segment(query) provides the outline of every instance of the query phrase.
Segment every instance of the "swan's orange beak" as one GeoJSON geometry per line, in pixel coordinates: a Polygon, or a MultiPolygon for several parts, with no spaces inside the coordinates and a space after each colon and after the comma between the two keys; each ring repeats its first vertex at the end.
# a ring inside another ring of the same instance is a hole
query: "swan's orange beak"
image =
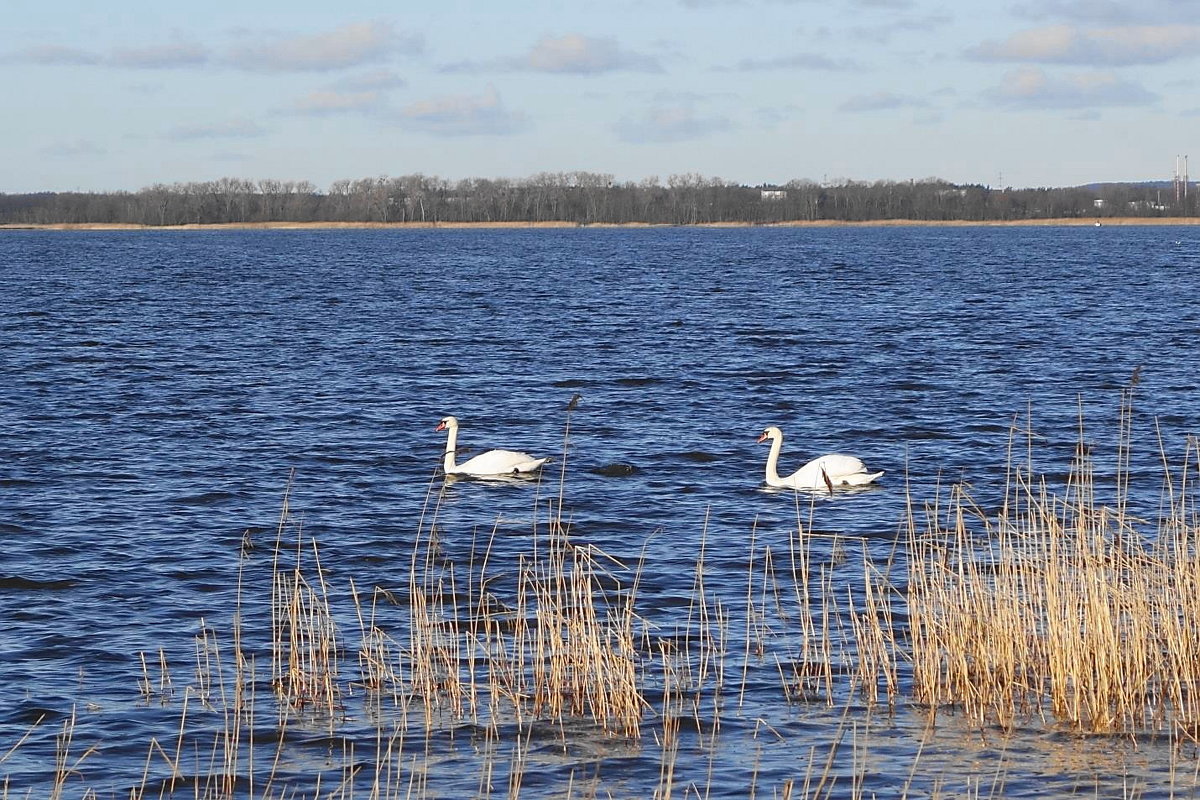
{"type": "Polygon", "coordinates": [[[760,434],[756,440],[756,443],[760,443],[767,439],[767,435],[765,431],[761,434],[760,434]]]}
{"type": "Polygon", "coordinates": [[[444,421],[440,421],[435,428],[435,432],[439,432],[445,429],[446,425],[444,421]]]}

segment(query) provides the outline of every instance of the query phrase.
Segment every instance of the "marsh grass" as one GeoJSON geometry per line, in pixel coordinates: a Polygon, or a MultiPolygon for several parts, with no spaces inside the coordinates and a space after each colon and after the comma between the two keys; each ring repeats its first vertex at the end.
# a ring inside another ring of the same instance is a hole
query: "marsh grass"
{"type": "MultiPolygon", "coordinates": [[[[745,543],[744,592],[714,591],[706,517],[684,613],[667,618],[640,602],[647,553],[628,563],[575,536],[567,516],[568,415],[557,488],[532,487],[533,518],[523,550],[498,552],[501,523],[471,532],[465,562],[454,559],[440,518],[446,485],[434,479],[410,551],[403,586],[339,587],[326,580],[321,547],[291,510],[289,482],[269,556],[242,540],[235,619],[226,636],[201,619],[190,681],[173,680],[165,651],[139,655],[138,693],[145,705],[180,706],[175,735],[149,743],[141,782],[129,798],[409,798],[437,794],[438,769],[456,770],[468,751],[476,797],[519,797],[546,758],[564,758],[583,740],[602,751],[626,749],[657,768],[656,798],[703,797],[721,789],[718,764],[724,735],[756,759],[744,767],[751,797],[871,798],[874,736],[911,705],[933,726],[946,713],[979,732],[1000,731],[1005,743],[1028,728],[1196,742],[1200,737],[1200,531],[1191,489],[1198,442],[1190,440],[1180,469],[1163,468],[1162,514],[1151,532],[1129,512],[1131,397],[1124,397],[1114,497],[1104,505],[1090,451],[1081,443],[1065,485],[1056,489],[1033,469],[1033,439],[1012,438],[1004,499],[986,513],[963,485],[919,509],[911,500],[898,537],[870,539],[815,533],[816,500],[796,495],[795,524],[783,546],[752,528],[745,543]],[[328,741],[326,758],[300,779],[287,759],[290,740],[318,734],[328,741]],[[798,712],[836,721],[825,741],[802,740],[778,719],[798,712]],[[795,748],[798,764],[790,776],[760,774],[759,755],[774,747],[795,748]],[[267,701],[257,697],[256,653],[269,663],[267,701]],[[374,724],[373,741],[338,734],[345,725],[374,724]]],[[[980,779],[925,774],[923,743],[893,793],[894,797],[1002,797],[1008,760],[980,779]]],[[[83,779],[85,766],[103,750],[75,745],[73,712],[56,738],[53,796],[83,779]]],[[[597,764],[570,769],[566,797],[596,797],[608,792],[597,764]]],[[[1197,765],[1174,772],[1169,779],[1194,786],[1197,765]]],[[[1134,781],[1122,797],[1138,797],[1143,789],[1134,781]]]]}
{"type": "Polygon", "coordinates": [[[49,795],[50,800],[59,800],[64,796],[68,781],[78,776],[81,765],[90,757],[99,751],[95,746],[89,746],[81,753],[72,752],[77,721],[76,710],[73,706],[70,714],[63,722],[61,730],[56,737],[54,778],[49,795]]]}
{"type": "Polygon", "coordinates": [[[1190,486],[1197,451],[1195,438],[1189,440],[1179,473],[1164,470],[1163,516],[1149,536],[1128,513],[1128,444],[1121,444],[1113,504],[1098,503],[1094,464],[1081,443],[1065,487],[1057,494],[1028,467],[1010,469],[1006,498],[994,517],[982,513],[964,487],[955,487],[945,508],[929,513],[926,529],[910,526],[907,604],[911,645],[913,700],[934,709],[956,707],[977,723],[1011,729],[1032,718],[1089,734],[1164,735],[1194,740],[1200,732],[1200,546],[1190,486]]]}
{"type": "Polygon", "coordinates": [[[534,537],[532,551],[518,556],[515,586],[508,586],[508,599],[498,596],[501,577],[488,574],[492,537],[480,556],[474,554],[464,573],[441,558],[435,523],[419,538],[413,552],[408,591],[410,612],[408,645],[401,655],[401,674],[407,675],[407,690],[422,701],[427,721],[444,709],[453,717],[496,726],[508,721],[566,721],[585,717],[607,733],[636,738],[647,703],[639,689],[636,640],[640,623],[635,611],[637,575],[626,580],[613,573],[628,569],[598,548],[573,542],[566,524],[556,517],[534,537]]]}
{"type": "Polygon", "coordinates": [[[288,494],[285,493],[274,553],[271,606],[272,652],[272,684],[282,701],[298,710],[315,709],[330,713],[338,710],[340,701],[338,628],[330,607],[329,592],[320,563],[319,547],[315,539],[305,540],[302,521],[291,517],[288,507],[288,494]],[[284,538],[291,528],[296,543],[289,549],[284,538]]]}

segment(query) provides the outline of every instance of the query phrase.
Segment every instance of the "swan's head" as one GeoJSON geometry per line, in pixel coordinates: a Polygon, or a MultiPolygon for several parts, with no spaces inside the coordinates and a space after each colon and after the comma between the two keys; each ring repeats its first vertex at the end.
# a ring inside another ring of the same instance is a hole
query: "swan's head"
{"type": "Polygon", "coordinates": [[[769,439],[773,440],[782,438],[782,432],[777,426],[770,426],[762,431],[757,440],[757,444],[769,439]]]}
{"type": "Polygon", "coordinates": [[[446,416],[440,420],[434,431],[437,432],[447,430],[455,430],[458,426],[458,421],[456,417],[452,416],[446,416]]]}

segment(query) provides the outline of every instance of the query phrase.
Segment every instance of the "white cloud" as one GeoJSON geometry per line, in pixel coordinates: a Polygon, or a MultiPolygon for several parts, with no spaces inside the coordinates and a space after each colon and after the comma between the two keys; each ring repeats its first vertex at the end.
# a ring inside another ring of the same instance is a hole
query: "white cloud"
{"type": "Polygon", "coordinates": [[[40,151],[42,155],[52,158],[94,157],[104,155],[106,151],[96,143],[90,140],[81,139],[57,142],[44,146],[40,151]]]}
{"type": "Polygon", "coordinates": [[[913,0],[853,0],[853,4],[861,7],[870,8],[880,8],[898,10],[903,10],[912,8],[914,4],[913,0]]]}
{"type": "Polygon", "coordinates": [[[38,45],[26,48],[9,55],[5,60],[15,62],[45,65],[92,65],[101,63],[103,59],[98,54],[78,48],[55,45],[38,45]]]}
{"type": "Polygon", "coordinates": [[[485,135],[509,135],[524,129],[528,125],[522,113],[509,111],[504,105],[494,87],[489,86],[482,95],[447,95],[412,104],[400,110],[398,120],[404,126],[427,133],[450,136],[485,135]]]}
{"type": "Polygon", "coordinates": [[[156,69],[195,66],[207,62],[209,55],[207,49],[196,43],[179,42],[171,44],[136,48],[121,48],[113,51],[108,61],[112,66],[134,68],[156,69]]]}
{"type": "Polygon", "coordinates": [[[526,71],[559,74],[594,75],[622,71],[658,73],[664,71],[657,58],[625,49],[612,37],[591,37],[575,33],[558,36],[546,36],[537,41],[526,53],[482,62],[465,61],[442,66],[442,72],[456,72],[475,73],[491,71],[526,71]]]}
{"type": "Polygon", "coordinates": [[[655,58],[622,49],[613,37],[590,37],[579,34],[569,34],[558,37],[542,37],[523,59],[530,70],[555,73],[594,74],[623,70],[654,72],[661,72],[662,68],[655,58]]]}
{"type": "Polygon", "coordinates": [[[1190,24],[1196,19],[1197,12],[1195,0],[1140,0],[1133,2],[1126,0],[1035,0],[1018,4],[1013,9],[1017,15],[1032,19],[1061,19],[1081,23],[1117,25],[1126,24],[1154,24],[1167,23],[1190,24]]]}
{"type": "Polygon", "coordinates": [[[833,59],[819,54],[802,53],[786,56],[781,56],[765,58],[741,59],[734,65],[733,69],[742,72],[798,69],[803,70],[830,71],[850,71],[859,69],[858,64],[848,59],[833,59]]]}
{"type": "MultiPolygon", "coordinates": [[[[221,61],[239,69],[267,72],[307,71],[331,71],[380,63],[399,55],[416,54],[424,48],[421,36],[400,33],[387,21],[350,24],[325,33],[274,39],[232,47],[221,61]]],[[[120,68],[159,69],[196,66],[213,61],[209,48],[196,42],[177,41],[169,43],[114,48],[106,54],[80,48],[49,44],[28,47],[3,56],[2,61],[48,65],[103,65],[120,68]]]]}
{"type": "Polygon", "coordinates": [[[756,120],[765,128],[773,128],[785,122],[799,117],[802,112],[800,108],[794,105],[786,105],[782,106],[765,106],[755,109],[754,114],[756,120]]]}
{"type": "Polygon", "coordinates": [[[1001,84],[986,93],[989,100],[1003,107],[1018,109],[1072,110],[1120,106],[1141,106],[1156,102],[1157,96],[1138,84],[1123,80],[1108,72],[1092,72],[1053,77],[1036,67],[1026,67],[1008,73],[1001,84]]]}
{"type": "Polygon", "coordinates": [[[953,17],[946,12],[936,11],[927,14],[897,17],[880,24],[854,26],[847,29],[847,33],[858,42],[868,41],[880,44],[888,44],[900,34],[929,34],[947,26],[953,21],[953,17]]]}
{"type": "Polygon", "coordinates": [[[977,60],[1110,66],[1160,63],[1200,55],[1200,25],[1152,26],[1134,26],[1097,29],[1084,29],[1066,25],[1056,25],[1017,32],[1002,42],[989,41],[968,50],[966,55],[977,60]]]}
{"type": "Polygon", "coordinates": [[[405,87],[408,83],[393,71],[385,69],[346,75],[331,82],[324,87],[310,92],[294,101],[287,107],[280,109],[280,113],[314,116],[326,116],[350,113],[372,113],[384,110],[388,93],[394,89],[405,87]]]}
{"type": "Polygon", "coordinates": [[[377,109],[381,101],[380,93],[373,91],[345,92],[331,90],[311,92],[295,102],[287,111],[291,113],[314,116],[324,116],[347,113],[363,113],[377,109]]]}
{"type": "Polygon", "coordinates": [[[406,80],[391,70],[382,69],[371,72],[345,76],[335,82],[336,88],[348,91],[384,91],[394,89],[403,88],[408,85],[406,80]]]}
{"type": "Polygon", "coordinates": [[[419,36],[400,34],[390,23],[379,21],[350,24],[325,33],[278,39],[273,41],[235,47],[229,54],[229,63],[242,69],[271,72],[300,71],[327,71],[354,67],[383,62],[397,55],[418,53],[423,49],[423,41],[419,36]]]}
{"type": "Polygon", "coordinates": [[[699,139],[731,130],[734,126],[727,118],[720,116],[702,116],[697,113],[693,104],[685,102],[663,102],[649,108],[639,114],[625,117],[615,125],[615,131],[621,140],[632,143],[668,143],[699,139]]]}
{"type": "Polygon", "coordinates": [[[781,5],[792,5],[813,2],[815,0],[679,0],[680,4],[689,8],[749,7],[766,4],[781,5]]]}
{"type": "Polygon", "coordinates": [[[848,99],[839,106],[839,110],[853,113],[894,110],[904,108],[922,108],[929,106],[927,102],[920,99],[898,95],[888,92],[879,91],[870,94],[854,96],[848,99]]]}
{"type": "Polygon", "coordinates": [[[178,141],[183,140],[218,139],[237,138],[252,138],[264,135],[265,131],[257,124],[247,120],[234,120],[226,122],[207,123],[188,125],[179,125],[172,128],[165,134],[165,138],[178,141]]]}

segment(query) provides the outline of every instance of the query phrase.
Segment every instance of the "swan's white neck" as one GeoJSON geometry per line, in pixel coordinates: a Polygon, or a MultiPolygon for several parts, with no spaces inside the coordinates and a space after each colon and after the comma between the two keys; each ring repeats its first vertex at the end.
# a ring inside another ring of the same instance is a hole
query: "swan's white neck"
{"type": "Polygon", "coordinates": [[[456,461],[455,454],[456,450],[457,426],[447,426],[447,440],[443,463],[443,471],[448,474],[456,471],[456,461]]]}
{"type": "Polygon", "coordinates": [[[777,463],[782,447],[782,435],[770,437],[770,450],[767,459],[765,469],[765,479],[767,484],[771,486],[777,486],[782,483],[777,470],[777,463]]]}

